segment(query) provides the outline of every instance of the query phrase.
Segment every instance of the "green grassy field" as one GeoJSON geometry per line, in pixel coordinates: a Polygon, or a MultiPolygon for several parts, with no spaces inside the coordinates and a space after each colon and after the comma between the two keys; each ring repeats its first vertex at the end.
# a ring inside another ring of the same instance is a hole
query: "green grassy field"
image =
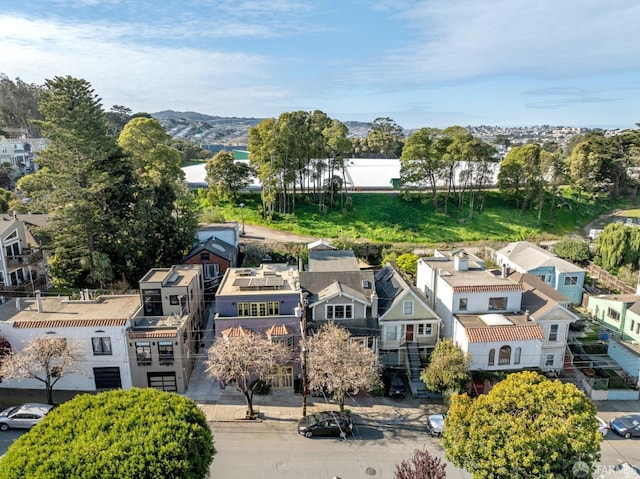
{"type": "Polygon", "coordinates": [[[450,203],[447,215],[435,212],[429,198],[417,198],[407,201],[394,193],[359,193],[351,195],[353,207],[342,211],[331,211],[325,214],[321,213],[317,205],[298,202],[295,213],[280,216],[270,223],[265,222],[259,215],[260,195],[245,195],[235,204],[220,205],[215,208],[215,216],[240,222],[243,216],[246,223],[266,226],[303,235],[328,238],[347,238],[358,241],[395,243],[432,244],[455,242],[541,240],[576,232],[582,233],[585,225],[607,211],[617,208],[627,208],[630,204],[627,199],[612,201],[606,198],[579,202],[570,196],[565,196],[572,209],[564,208],[555,211],[553,219],[549,217],[548,205],[543,212],[541,224],[538,225],[537,211],[519,212],[511,202],[506,202],[498,192],[489,192],[483,213],[476,212],[469,222],[467,207],[459,209],[450,203]],[[236,205],[241,201],[246,205],[243,211],[236,205]]]}

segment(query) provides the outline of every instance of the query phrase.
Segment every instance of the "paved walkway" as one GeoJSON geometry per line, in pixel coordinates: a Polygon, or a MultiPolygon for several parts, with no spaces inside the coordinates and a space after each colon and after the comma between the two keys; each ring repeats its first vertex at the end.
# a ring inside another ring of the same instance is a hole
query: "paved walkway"
{"type": "MultiPolygon", "coordinates": [[[[246,413],[246,403],[241,393],[232,387],[223,388],[219,383],[208,376],[205,368],[206,350],[214,341],[213,323],[214,311],[213,306],[210,310],[203,340],[204,347],[200,349],[199,357],[189,383],[188,389],[185,395],[195,401],[205,413],[208,421],[231,421],[244,420],[246,413]]],[[[403,399],[392,399],[384,397],[376,397],[366,394],[361,394],[345,401],[345,407],[355,415],[357,423],[399,424],[423,427],[426,422],[426,415],[443,411],[442,401],[421,402],[409,396],[403,399]]],[[[297,421],[302,415],[302,395],[286,391],[272,390],[267,396],[254,395],[254,408],[259,411],[259,420],[297,421]]],[[[319,397],[307,396],[307,414],[324,410],[338,410],[337,404],[319,397]]]]}

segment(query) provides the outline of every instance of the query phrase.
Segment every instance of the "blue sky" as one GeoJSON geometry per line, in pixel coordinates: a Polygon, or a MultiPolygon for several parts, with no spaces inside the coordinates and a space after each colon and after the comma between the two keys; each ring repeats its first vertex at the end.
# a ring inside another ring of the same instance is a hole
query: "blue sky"
{"type": "Polygon", "coordinates": [[[318,109],[339,120],[373,121],[376,117],[389,117],[405,128],[481,125],[524,126],[540,124],[630,129],[640,120],[640,1],[631,0],[181,0],[0,0],[0,74],[39,84],[57,75],[70,75],[90,81],[107,110],[114,104],[129,106],[133,111],[188,110],[220,116],[277,117],[283,112],[318,109]]]}

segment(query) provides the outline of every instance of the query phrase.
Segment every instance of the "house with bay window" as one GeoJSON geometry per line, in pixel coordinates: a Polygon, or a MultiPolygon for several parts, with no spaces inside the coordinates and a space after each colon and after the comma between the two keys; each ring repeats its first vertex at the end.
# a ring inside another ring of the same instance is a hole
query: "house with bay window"
{"type": "Polygon", "coordinates": [[[176,265],[170,268],[153,268],[140,281],[140,297],[142,306],[131,319],[126,332],[127,338],[129,360],[131,367],[132,385],[138,387],[152,387],[168,391],[182,393],[186,391],[200,346],[205,326],[204,279],[201,265],[176,265]]]}
{"type": "MultiPolygon", "coordinates": [[[[79,342],[84,350],[79,365],[80,373],[64,376],[56,385],[57,389],[88,391],[98,391],[117,388],[150,387],[182,393],[186,390],[200,344],[204,317],[202,266],[181,266],[153,269],[140,281],[140,294],[109,295],[92,298],[87,289],[81,292],[80,299],[74,300],[67,297],[42,297],[38,290],[34,298],[16,298],[0,305],[0,341],[14,351],[22,350],[29,340],[49,335],[79,342]]],[[[43,386],[39,381],[25,379],[0,382],[0,387],[38,389],[43,386]]]]}
{"type": "Polygon", "coordinates": [[[389,263],[375,274],[375,282],[378,299],[378,321],[380,328],[380,337],[378,343],[378,353],[382,364],[387,368],[400,369],[406,373],[410,381],[410,387],[414,396],[419,396],[425,385],[420,379],[422,364],[426,363],[439,338],[441,320],[427,303],[424,295],[407,280],[394,264],[389,263]]]}
{"type": "Polygon", "coordinates": [[[570,323],[579,317],[565,306],[571,301],[535,275],[516,273],[508,275],[505,267],[499,270],[486,270],[483,261],[470,253],[460,249],[436,251],[433,258],[421,258],[418,262],[418,287],[428,297],[445,324],[443,336],[452,338],[457,345],[471,356],[470,369],[475,370],[516,370],[530,368],[538,368],[542,370],[562,370],[567,350],[567,340],[570,323]]]}
{"type": "Polygon", "coordinates": [[[353,251],[325,249],[322,250],[310,250],[308,264],[305,270],[300,272],[300,284],[306,296],[306,307],[307,323],[310,328],[316,328],[327,322],[332,321],[350,331],[353,340],[377,351],[379,334],[378,317],[378,297],[376,290],[374,271],[360,269],[358,262],[353,251]]]}
{"type": "Polygon", "coordinates": [[[271,375],[271,385],[277,389],[293,389],[295,380],[301,372],[299,353],[301,346],[301,335],[302,301],[298,270],[286,264],[263,264],[258,268],[228,268],[224,275],[216,293],[216,311],[214,322],[216,341],[249,332],[264,336],[274,342],[280,342],[289,348],[292,353],[290,362],[282,366],[271,375]]]}

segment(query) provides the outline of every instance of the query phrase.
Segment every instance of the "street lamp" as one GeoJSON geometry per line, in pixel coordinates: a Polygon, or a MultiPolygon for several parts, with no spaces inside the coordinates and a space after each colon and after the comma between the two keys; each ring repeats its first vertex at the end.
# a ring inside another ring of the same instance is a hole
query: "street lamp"
{"type": "Polygon", "coordinates": [[[243,235],[245,234],[245,230],[244,213],[244,208],[245,204],[241,202],[239,205],[240,209],[241,209],[242,227],[241,234],[243,235]]]}

